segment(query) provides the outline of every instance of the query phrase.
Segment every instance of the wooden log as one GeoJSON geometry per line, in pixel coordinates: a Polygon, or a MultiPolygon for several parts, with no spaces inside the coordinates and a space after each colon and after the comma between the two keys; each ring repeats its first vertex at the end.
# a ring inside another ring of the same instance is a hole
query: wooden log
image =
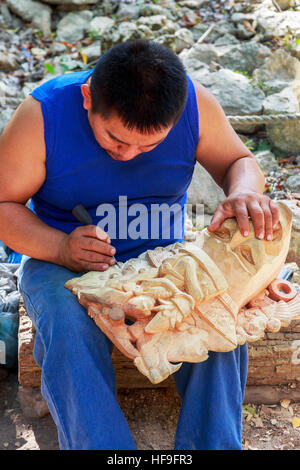
{"type": "MultiPolygon", "coordinates": [[[[293,382],[300,385],[300,320],[291,322],[289,327],[283,328],[279,333],[267,333],[263,340],[249,344],[249,363],[247,385],[281,385],[293,382]],[[293,363],[292,358],[297,359],[297,347],[299,352],[299,358],[298,363],[293,363]]],[[[23,306],[21,303],[20,308],[19,339],[19,355],[18,359],[19,367],[19,384],[24,387],[40,387],[40,382],[41,372],[33,357],[34,335],[34,328],[31,321],[27,315],[23,306]]],[[[115,347],[112,358],[116,375],[116,379],[118,388],[154,388],[175,386],[172,376],[159,384],[154,385],[144,376],[137,370],[132,361],[119,352],[115,347]]]]}
{"type": "Polygon", "coordinates": [[[300,320],[295,320],[287,327],[282,328],[278,333],[266,333],[265,337],[261,340],[253,343],[249,345],[249,358],[248,379],[247,383],[250,385],[278,385],[287,384],[293,382],[300,383],[300,320]]]}

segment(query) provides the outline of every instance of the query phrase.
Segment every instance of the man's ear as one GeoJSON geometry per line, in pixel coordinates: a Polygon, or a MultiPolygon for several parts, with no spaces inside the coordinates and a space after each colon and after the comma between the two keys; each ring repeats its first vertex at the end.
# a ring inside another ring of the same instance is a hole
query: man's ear
{"type": "Polygon", "coordinates": [[[83,105],[84,109],[89,110],[91,110],[92,106],[91,97],[90,87],[89,84],[83,84],[82,86],[81,84],[81,89],[82,95],[84,99],[83,105]]]}

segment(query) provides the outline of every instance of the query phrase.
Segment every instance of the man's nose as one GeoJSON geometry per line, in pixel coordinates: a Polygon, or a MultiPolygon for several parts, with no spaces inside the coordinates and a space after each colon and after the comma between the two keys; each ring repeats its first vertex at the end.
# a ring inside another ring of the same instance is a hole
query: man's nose
{"type": "Polygon", "coordinates": [[[118,153],[120,153],[121,154],[123,158],[130,159],[131,159],[138,155],[140,152],[139,148],[135,146],[126,146],[126,148],[122,147],[123,148],[118,149],[118,153]]]}

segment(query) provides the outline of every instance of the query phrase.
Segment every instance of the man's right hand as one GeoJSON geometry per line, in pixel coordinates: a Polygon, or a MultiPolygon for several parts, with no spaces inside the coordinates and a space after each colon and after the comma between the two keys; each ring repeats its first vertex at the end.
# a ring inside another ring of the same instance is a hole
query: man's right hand
{"type": "Polygon", "coordinates": [[[112,245],[108,235],[99,227],[92,225],[78,227],[63,238],[59,248],[59,264],[75,272],[88,271],[104,271],[110,266],[115,264],[115,260],[113,257],[116,251],[112,245]]]}

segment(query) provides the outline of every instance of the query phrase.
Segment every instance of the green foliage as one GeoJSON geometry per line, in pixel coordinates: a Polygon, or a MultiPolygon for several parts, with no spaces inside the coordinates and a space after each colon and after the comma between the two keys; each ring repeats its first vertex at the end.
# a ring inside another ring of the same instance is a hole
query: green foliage
{"type": "Polygon", "coordinates": [[[244,405],[242,406],[243,410],[244,411],[249,413],[253,416],[257,415],[256,414],[256,412],[255,408],[251,407],[251,405],[244,405]]]}
{"type": "Polygon", "coordinates": [[[254,148],[252,144],[253,144],[252,140],[246,140],[248,141],[244,142],[244,145],[250,150],[254,150],[254,148]]]}
{"type": "Polygon", "coordinates": [[[82,62],[82,61],[73,59],[67,55],[62,55],[60,59],[59,64],[62,69],[63,73],[67,73],[76,69],[80,69],[84,70],[87,69],[87,65],[82,62]]]}
{"type": "Polygon", "coordinates": [[[299,38],[295,38],[292,34],[288,33],[284,36],[283,43],[284,47],[290,51],[296,48],[300,44],[300,40],[299,38]]]}
{"type": "Polygon", "coordinates": [[[268,85],[262,81],[258,80],[259,81],[253,81],[254,84],[258,87],[262,89],[262,91],[263,91],[267,94],[269,94],[271,89],[269,85],[268,85]]]}
{"type": "Polygon", "coordinates": [[[54,74],[54,68],[53,64],[49,63],[46,63],[44,64],[45,68],[49,73],[54,74]]]}
{"type": "Polygon", "coordinates": [[[232,72],[236,73],[241,74],[248,77],[249,79],[249,75],[248,71],[241,71],[235,70],[232,72]]]}
{"type": "Polygon", "coordinates": [[[267,84],[262,81],[258,80],[256,80],[247,72],[249,71],[242,71],[234,70],[234,72],[245,76],[249,79],[250,84],[254,87],[257,87],[261,89],[268,95],[271,89],[267,84]]]}
{"type": "Polygon", "coordinates": [[[277,158],[285,158],[286,156],[286,152],[284,152],[276,148],[273,148],[272,151],[277,158]]]}
{"type": "Polygon", "coordinates": [[[98,34],[100,33],[94,32],[90,32],[86,35],[90,38],[97,40],[98,40],[102,37],[98,34]]]}
{"type": "Polygon", "coordinates": [[[272,147],[270,143],[268,141],[264,140],[263,140],[261,141],[260,141],[256,149],[256,151],[260,151],[269,150],[271,151],[272,147]]]}

